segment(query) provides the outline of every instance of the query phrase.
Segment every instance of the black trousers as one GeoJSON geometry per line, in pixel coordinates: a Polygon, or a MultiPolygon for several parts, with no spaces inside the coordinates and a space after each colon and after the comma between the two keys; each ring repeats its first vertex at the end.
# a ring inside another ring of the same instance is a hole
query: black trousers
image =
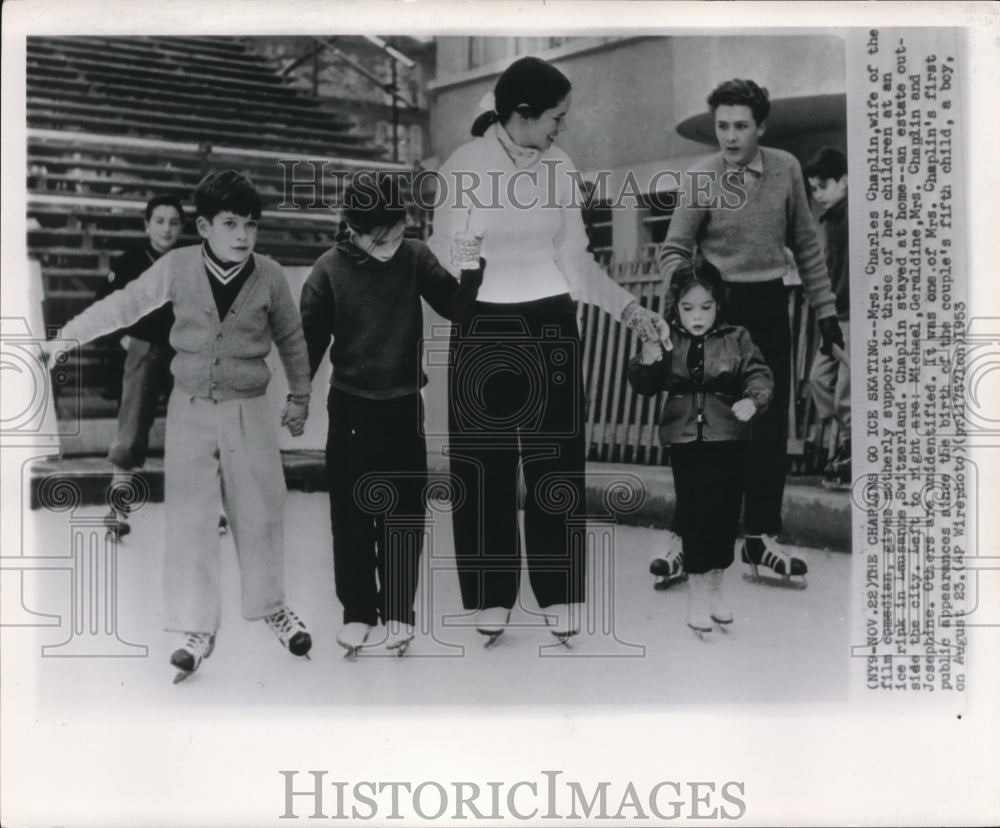
{"type": "Polygon", "coordinates": [[[379,619],[413,624],[419,561],[426,522],[425,499],[427,472],[423,403],[419,393],[391,400],[370,400],[332,388],[328,401],[329,423],[326,457],[331,513],[336,594],[343,606],[343,623],[360,622],[375,625],[379,619]]]}
{"type": "Polygon", "coordinates": [[[584,404],[580,345],[575,304],[567,294],[524,303],[508,304],[478,303],[471,324],[453,327],[450,349],[449,392],[449,451],[452,473],[463,493],[453,508],[455,550],[462,600],[467,609],[513,606],[519,593],[521,553],[518,513],[519,473],[524,479],[524,551],[531,587],[540,606],[583,601],[586,577],[584,404]]]}
{"type": "Polygon", "coordinates": [[[774,375],[774,394],[767,412],[754,417],[752,436],[747,456],[745,482],[744,526],[747,534],[778,534],[782,527],[782,503],[787,470],[788,413],[791,388],[791,336],[788,309],[787,290],[780,279],[765,283],[751,284],[728,283],[729,296],[727,320],[747,329],[774,375]]]}
{"type": "Polygon", "coordinates": [[[675,484],[678,521],[674,528],[682,537],[685,571],[691,574],[705,573],[711,570],[728,568],[733,562],[743,488],[743,476],[748,443],[740,441],[699,441],[671,444],[671,464],[675,484]]]}

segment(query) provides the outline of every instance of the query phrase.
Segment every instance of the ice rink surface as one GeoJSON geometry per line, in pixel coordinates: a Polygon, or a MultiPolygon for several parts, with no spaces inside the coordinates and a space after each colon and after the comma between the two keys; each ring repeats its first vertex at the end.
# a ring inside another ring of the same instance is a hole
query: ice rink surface
{"type": "MultiPolygon", "coordinates": [[[[266,716],[312,708],[398,712],[400,705],[441,709],[510,706],[646,705],[660,709],[703,704],[773,704],[834,702],[847,699],[850,555],[796,547],[792,551],[809,563],[808,588],[799,591],[749,583],[741,577],[748,568],[737,561],[725,576],[735,620],[731,631],[701,642],[685,625],[686,585],[658,593],[648,572],[649,561],[663,550],[664,531],[631,527],[598,527],[598,536],[613,538],[613,550],[590,559],[588,614],[571,650],[558,645],[548,632],[524,577],[520,606],[514,607],[509,630],[488,650],[461,607],[447,515],[438,515],[432,527],[434,555],[425,554],[418,605],[418,634],[406,657],[391,656],[377,643],[385,630],[376,628],[357,662],[347,661],[334,638],[342,619],[334,588],[327,494],[290,492],[286,509],[287,600],[309,625],[314,641],[310,662],[285,652],[263,622],[246,622],[239,615],[239,576],[231,535],[222,538],[223,618],[214,653],[189,680],[174,686],[169,657],[180,639],[159,629],[161,550],[171,542],[162,504],[149,504],[131,517],[132,531],[118,547],[117,632],[121,640],[149,647],[144,657],[65,658],[57,647],[40,654],[42,645],[57,645],[69,638],[72,584],[69,570],[26,572],[23,602],[33,612],[61,616],[58,626],[6,630],[8,635],[35,637],[34,679],[39,708],[70,706],[80,714],[106,715],[109,708],[155,708],[167,714],[203,708],[224,716],[227,709],[259,706],[266,716]]],[[[39,511],[29,514],[34,536],[28,555],[68,555],[71,529],[66,515],[39,511]]],[[[86,506],[76,516],[100,517],[104,509],[86,506]]]]}

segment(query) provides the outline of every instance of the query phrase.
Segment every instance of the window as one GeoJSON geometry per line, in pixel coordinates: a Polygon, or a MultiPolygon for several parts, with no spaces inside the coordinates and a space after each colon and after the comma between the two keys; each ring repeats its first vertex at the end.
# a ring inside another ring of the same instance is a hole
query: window
{"type": "Polygon", "coordinates": [[[651,256],[656,247],[665,240],[671,217],[676,207],[678,196],[677,191],[662,191],[644,195],[639,206],[640,227],[639,240],[639,250],[651,256]]]}

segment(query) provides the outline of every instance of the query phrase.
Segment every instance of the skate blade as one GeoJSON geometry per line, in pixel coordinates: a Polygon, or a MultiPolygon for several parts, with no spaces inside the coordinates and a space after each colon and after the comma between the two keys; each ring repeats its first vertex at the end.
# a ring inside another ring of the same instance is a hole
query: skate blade
{"type": "Polygon", "coordinates": [[[689,623],[687,626],[701,641],[710,641],[713,630],[712,628],[697,627],[689,623]]]}
{"type": "Polygon", "coordinates": [[[485,632],[481,630],[476,630],[487,639],[483,644],[486,649],[492,648],[500,637],[503,635],[503,631],[493,632],[485,632]]]}
{"type": "Polygon", "coordinates": [[[573,634],[562,634],[552,633],[558,643],[570,651],[574,648],[571,640],[573,634]]]}
{"type": "Polygon", "coordinates": [[[189,671],[180,670],[176,674],[173,680],[173,684],[175,685],[184,681],[191,677],[195,671],[189,671]]]}
{"type": "Polygon", "coordinates": [[[733,625],[733,619],[725,620],[720,620],[713,616],[712,619],[718,630],[725,634],[728,634],[733,625]]]}
{"type": "Polygon", "coordinates": [[[344,660],[353,662],[357,661],[359,653],[362,648],[360,647],[345,647],[344,660]]]}
{"type": "Polygon", "coordinates": [[[398,657],[404,656],[410,645],[410,641],[390,647],[387,647],[388,651],[392,654],[398,657]]]}
{"type": "Polygon", "coordinates": [[[755,575],[745,573],[742,578],[748,582],[787,589],[804,590],[807,586],[804,576],[755,575]]]}
{"type": "Polygon", "coordinates": [[[657,575],[654,584],[654,589],[658,591],[665,591],[677,585],[687,582],[688,576],[685,574],[680,576],[672,578],[667,576],[657,575]]]}

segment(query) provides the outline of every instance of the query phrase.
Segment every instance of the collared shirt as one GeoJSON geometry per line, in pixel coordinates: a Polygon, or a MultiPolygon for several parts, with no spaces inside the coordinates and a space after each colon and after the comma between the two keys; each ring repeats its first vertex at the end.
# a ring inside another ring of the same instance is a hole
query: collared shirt
{"type": "Polygon", "coordinates": [[[759,147],[754,157],[745,165],[734,165],[725,160],[726,170],[738,173],[740,177],[739,179],[743,186],[749,196],[758,185],[764,174],[763,161],[763,157],[759,147]],[[746,176],[747,171],[753,175],[746,176]]]}

